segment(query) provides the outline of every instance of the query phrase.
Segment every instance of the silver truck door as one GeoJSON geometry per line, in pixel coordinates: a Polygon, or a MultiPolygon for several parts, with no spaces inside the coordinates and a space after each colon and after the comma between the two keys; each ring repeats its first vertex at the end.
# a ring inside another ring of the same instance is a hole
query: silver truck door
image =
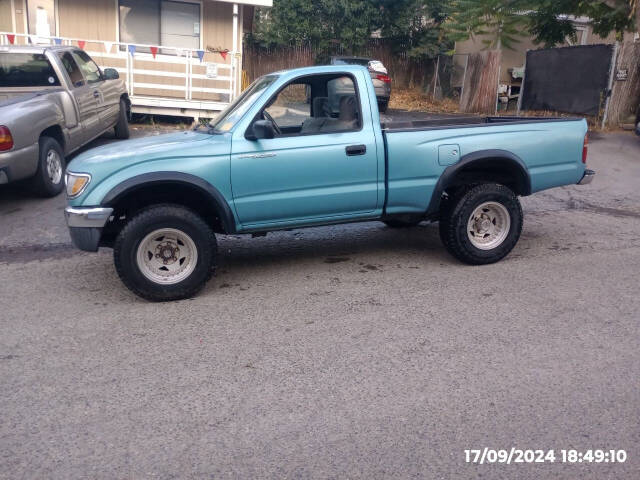
{"type": "Polygon", "coordinates": [[[98,66],[87,53],[81,50],[74,50],[73,55],[88,84],[92,87],[97,103],[97,113],[100,120],[100,130],[103,131],[115,125],[118,118],[120,98],[119,82],[106,80],[98,66]]]}
{"type": "Polygon", "coordinates": [[[60,61],[64,68],[70,80],[70,92],[74,99],[77,106],[79,123],[82,127],[71,139],[72,149],[87,142],[100,133],[100,125],[97,107],[97,100],[93,86],[88,84],[72,54],[68,51],[59,53],[60,61]]]}

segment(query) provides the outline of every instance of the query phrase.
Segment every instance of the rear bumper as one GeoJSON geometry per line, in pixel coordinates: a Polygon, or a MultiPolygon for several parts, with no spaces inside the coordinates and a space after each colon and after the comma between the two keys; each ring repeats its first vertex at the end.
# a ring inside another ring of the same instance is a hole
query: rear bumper
{"type": "Polygon", "coordinates": [[[37,170],[39,155],[39,147],[37,143],[17,150],[12,150],[0,153],[0,184],[28,178],[34,175],[37,170]]]}
{"type": "Polygon", "coordinates": [[[103,228],[109,220],[113,212],[113,208],[85,208],[67,207],[65,210],[65,217],[73,244],[79,249],[84,251],[95,252],[98,250],[103,228]]]}
{"type": "Polygon", "coordinates": [[[596,172],[592,170],[588,169],[586,169],[582,178],[578,183],[578,185],[585,185],[590,184],[593,180],[596,174],[596,172]]]}

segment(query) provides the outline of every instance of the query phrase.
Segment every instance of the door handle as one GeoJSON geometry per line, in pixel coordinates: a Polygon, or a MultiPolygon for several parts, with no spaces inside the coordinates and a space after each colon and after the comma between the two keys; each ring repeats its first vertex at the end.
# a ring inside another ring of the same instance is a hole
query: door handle
{"type": "Polygon", "coordinates": [[[366,145],[352,145],[354,146],[349,146],[345,148],[347,156],[355,156],[362,155],[366,154],[366,145]]]}

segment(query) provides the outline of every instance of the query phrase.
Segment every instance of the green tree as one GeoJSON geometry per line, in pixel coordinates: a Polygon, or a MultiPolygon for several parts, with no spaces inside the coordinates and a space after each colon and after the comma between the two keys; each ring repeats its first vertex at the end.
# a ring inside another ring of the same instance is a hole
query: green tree
{"type": "Polygon", "coordinates": [[[258,9],[256,13],[254,33],[250,36],[250,40],[263,46],[286,45],[311,43],[323,50],[334,44],[338,44],[350,51],[365,45],[377,23],[379,12],[378,0],[275,0],[272,9],[258,9]]]}
{"type": "Polygon", "coordinates": [[[518,0],[453,0],[451,4],[451,10],[450,15],[445,25],[449,36],[453,41],[462,41],[479,36],[483,37],[482,41],[486,48],[495,49],[513,49],[514,46],[526,32],[525,28],[527,17],[523,15],[518,0]]]}
{"type": "Polygon", "coordinates": [[[383,37],[390,42],[394,51],[404,51],[411,58],[433,58],[452,49],[453,44],[444,34],[442,26],[449,13],[449,0],[379,0],[380,11],[379,28],[383,37]]]}
{"type": "Polygon", "coordinates": [[[563,43],[567,37],[575,37],[576,33],[575,25],[571,20],[571,16],[587,16],[595,34],[605,37],[614,32],[620,36],[626,31],[639,27],[638,20],[638,0],[520,0],[521,11],[527,11],[530,23],[529,28],[537,43],[541,43],[549,47],[563,43]]]}

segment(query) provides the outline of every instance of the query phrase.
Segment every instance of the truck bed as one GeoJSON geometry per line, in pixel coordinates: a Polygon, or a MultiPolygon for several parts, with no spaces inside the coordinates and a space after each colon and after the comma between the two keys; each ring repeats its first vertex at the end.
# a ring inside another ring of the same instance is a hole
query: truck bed
{"type": "Polygon", "coordinates": [[[502,158],[507,156],[519,162],[527,171],[530,176],[530,193],[549,188],[577,183],[584,173],[585,166],[582,162],[582,153],[584,138],[588,130],[586,121],[580,118],[506,117],[489,117],[470,116],[441,119],[383,123],[382,127],[387,155],[387,189],[386,212],[390,214],[406,213],[409,209],[417,214],[426,211],[434,194],[438,195],[436,184],[447,168],[457,168],[475,155],[485,158],[502,158]]]}
{"type": "Polygon", "coordinates": [[[489,126],[499,124],[520,124],[550,122],[578,121],[583,119],[576,117],[533,117],[511,116],[478,116],[474,115],[462,116],[424,120],[380,122],[382,129],[389,132],[398,131],[421,130],[429,129],[455,127],[470,127],[489,126]]]}

